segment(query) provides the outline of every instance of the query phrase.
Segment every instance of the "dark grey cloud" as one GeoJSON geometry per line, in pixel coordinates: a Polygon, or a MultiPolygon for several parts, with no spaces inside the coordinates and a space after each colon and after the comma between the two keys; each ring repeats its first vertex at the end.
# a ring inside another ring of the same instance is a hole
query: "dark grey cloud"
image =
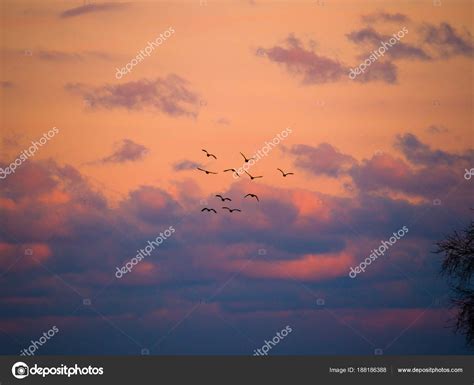
{"type": "Polygon", "coordinates": [[[110,60],[114,58],[114,56],[103,52],[91,51],[77,52],[79,53],[61,51],[53,50],[40,50],[34,52],[34,57],[42,60],[55,62],[72,61],[80,61],[88,59],[93,59],[110,60]]]}
{"type": "Polygon", "coordinates": [[[360,18],[365,22],[367,23],[386,22],[391,22],[398,23],[407,22],[410,20],[409,17],[403,14],[399,13],[388,13],[383,11],[379,11],[370,14],[364,15],[360,18]]]}
{"type": "Polygon", "coordinates": [[[8,81],[0,81],[0,87],[3,88],[12,88],[14,84],[12,83],[14,82],[8,81]]]}
{"type": "Polygon", "coordinates": [[[346,76],[348,72],[347,67],[337,60],[319,55],[311,49],[305,49],[299,39],[293,35],[289,35],[282,46],[276,46],[269,48],[258,48],[256,54],[260,56],[266,56],[268,60],[284,66],[288,72],[301,78],[303,84],[319,84],[337,81],[346,76]]]}
{"type": "Polygon", "coordinates": [[[398,78],[398,71],[396,66],[390,61],[378,61],[372,63],[366,70],[355,78],[354,81],[365,83],[373,81],[382,81],[387,83],[392,84],[396,83],[398,78]]]}
{"type": "Polygon", "coordinates": [[[98,87],[92,87],[79,83],[69,84],[65,86],[66,90],[80,95],[91,108],[104,108],[108,109],[121,108],[125,108],[131,110],[142,110],[146,108],[160,111],[168,115],[177,117],[181,116],[196,117],[198,113],[199,103],[199,99],[198,94],[191,90],[189,82],[173,73],[163,78],[158,78],[154,80],[143,79],[120,84],[108,84],[98,87]]]}
{"type": "Polygon", "coordinates": [[[431,125],[426,128],[425,127],[425,131],[431,134],[436,134],[445,133],[449,131],[448,128],[445,127],[441,125],[431,125]]]}
{"type": "Polygon", "coordinates": [[[332,177],[336,177],[348,171],[349,168],[355,163],[355,159],[351,156],[340,152],[338,150],[328,143],[322,143],[316,147],[313,147],[308,145],[300,144],[292,146],[289,150],[284,150],[295,156],[295,165],[315,175],[326,175],[332,177]]]}
{"type": "Polygon", "coordinates": [[[447,58],[458,55],[473,57],[474,53],[474,48],[472,40],[472,35],[467,31],[463,34],[460,33],[448,23],[444,22],[438,26],[426,24],[421,27],[421,33],[424,43],[428,45],[432,48],[443,58],[447,58]]]}
{"type": "Polygon", "coordinates": [[[99,163],[122,163],[130,161],[137,161],[143,159],[148,152],[148,149],[143,145],[136,143],[129,139],[124,139],[119,145],[119,147],[110,155],[100,160],[99,163]]]}
{"type": "Polygon", "coordinates": [[[107,2],[105,3],[101,3],[87,4],[77,7],[69,9],[64,11],[60,14],[60,18],[67,18],[74,17],[90,13],[100,12],[113,11],[125,8],[129,4],[125,3],[111,2],[107,2]]]}
{"type": "MultiPolygon", "coordinates": [[[[267,49],[259,48],[256,53],[259,56],[265,56],[271,61],[284,66],[289,73],[295,76],[300,77],[304,85],[320,84],[324,83],[342,81],[348,78],[350,69],[346,64],[330,58],[318,55],[311,49],[304,48],[300,40],[293,35],[289,35],[286,40],[284,46],[276,46],[267,49]]],[[[392,84],[397,82],[397,69],[395,65],[389,61],[373,63],[365,73],[356,77],[355,81],[365,83],[375,81],[380,81],[392,84]]],[[[359,39],[365,39],[363,36],[359,39]]],[[[364,59],[368,57],[367,54],[364,59]]]]}
{"type": "Polygon", "coordinates": [[[189,160],[184,160],[177,162],[173,165],[173,169],[176,171],[183,171],[196,169],[197,167],[201,167],[203,166],[199,163],[189,160]]]}
{"type": "MultiPolygon", "coordinates": [[[[378,32],[373,27],[367,27],[362,29],[354,31],[346,35],[348,39],[354,43],[361,45],[368,45],[372,51],[373,50],[381,46],[383,42],[387,43],[394,36],[390,35],[384,35],[378,32]]],[[[404,42],[400,40],[386,50],[383,56],[386,56],[393,60],[402,59],[408,59],[429,60],[431,59],[430,55],[421,48],[404,42]]],[[[369,54],[361,54],[360,58],[366,58],[369,54]]]]}
{"type": "Polygon", "coordinates": [[[452,165],[457,162],[463,161],[470,162],[474,161],[474,150],[469,150],[462,154],[457,154],[451,153],[441,150],[434,150],[424,143],[423,143],[414,135],[410,133],[402,135],[398,135],[396,139],[395,147],[399,149],[410,162],[429,166],[446,165],[452,165]]]}

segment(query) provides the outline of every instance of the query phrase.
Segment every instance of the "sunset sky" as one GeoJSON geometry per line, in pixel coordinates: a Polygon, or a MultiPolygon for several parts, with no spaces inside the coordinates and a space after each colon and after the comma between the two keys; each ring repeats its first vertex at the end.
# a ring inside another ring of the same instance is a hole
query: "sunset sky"
{"type": "Polygon", "coordinates": [[[269,354],[372,354],[379,348],[386,354],[465,354],[464,340],[450,329],[456,310],[450,309],[448,284],[439,274],[441,256],[433,253],[438,240],[470,223],[474,205],[472,181],[464,176],[474,165],[473,132],[473,3],[469,1],[214,1],[210,0],[125,2],[5,0],[0,5],[2,32],[0,44],[0,166],[3,170],[54,126],[59,132],[0,182],[0,354],[17,354],[55,324],[60,332],[35,354],[139,354],[146,348],[153,354],[250,354],[288,324],[294,331],[269,354]],[[245,174],[236,179],[223,169],[243,167],[242,151],[249,158],[288,127],[292,132],[248,171],[263,178],[251,180],[245,174]],[[177,231],[121,279],[115,278],[115,271],[171,225],[177,231]],[[347,274],[404,225],[410,231],[354,279],[347,274]],[[404,27],[409,32],[352,81],[348,73],[404,27]],[[118,80],[115,74],[169,28],[175,31],[118,80]],[[237,207],[243,211],[228,213],[221,206],[237,207]],[[195,167],[219,172],[208,176],[195,167]],[[231,197],[224,205],[215,194],[231,197]],[[295,173],[284,178],[277,168],[295,173]],[[217,213],[201,212],[202,207],[215,208],[217,213]],[[255,192],[260,201],[243,196],[255,192]],[[205,157],[204,148],[218,158],[205,157]]]}

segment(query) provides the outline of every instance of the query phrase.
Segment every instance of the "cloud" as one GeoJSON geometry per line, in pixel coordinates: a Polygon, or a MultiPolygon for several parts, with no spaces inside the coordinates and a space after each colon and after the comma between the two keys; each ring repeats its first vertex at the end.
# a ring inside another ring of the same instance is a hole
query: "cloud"
{"type": "Polygon", "coordinates": [[[216,122],[217,124],[222,125],[230,125],[231,121],[226,118],[222,117],[216,120],[216,122]]]}
{"type": "Polygon", "coordinates": [[[14,82],[8,81],[0,81],[0,87],[3,88],[12,88],[14,84],[12,83],[14,82]]]}
{"type": "MultiPolygon", "coordinates": [[[[395,44],[387,49],[384,55],[391,58],[393,60],[407,59],[428,60],[432,58],[421,48],[398,40],[395,44]]],[[[379,33],[371,27],[367,27],[362,29],[354,31],[346,35],[349,40],[357,44],[365,44],[369,45],[371,50],[375,49],[381,46],[384,41],[386,44],[389,40],[395,38],[391,35],[384,35],[379,33]]],[[[359,56],[363,58],[368,57],[368,54],[363,54],[359,56]]]]}
{"type": "Polygon", "coordinates": [[[431,125],[426,128],[425,127],[425,131],[431,134],[436,134],[445,133],[449,131],[448,128],[445,127],[441,125],[431,125]]]}
{"type": "Polygon", "coordinates": [[[448,23],[444,22],[439,24],[439,26],[428,24],[423,25],[421,28],[421,33],[423,40],[423,42],[431,47],[443,58],[449,58],[453,56],[460,55],[469,57],[473,57],[474,51],[474,47],[472,41],[472,36],[467,30],[463,36],[460,34],[448,23]]]}
{"type": "Polygon", "coordinates": [[[400,13],[389,13],[381,11],[379,11],[367,15],[363,15],[361,18],[364,22],[368,23],[385,22],[391,22],[398,23],[407,22],[410,20],[408,16],[400,13]]]}
{"type": "Polygon", "coordinates": [[[181,171],[194,170],[198,167],[202,167],[203,166],[199,163],[189,160],[184,160],[177,162],[173,165],[173,169],[176,171],[181,171]]]}
{"type": "Polygon", "coordinates": [[[442,165],[452,165],[457,162],[464,161],[468,163],[474,161],[474,150],[470,150],[463,154],[454,154],[441,150],[433,150],[427,145],[423,143],[413,134],[408,133],[403,135],[398,135],[396,139],[395,147],[402,151],[402,152],[409,161],[415,164],[431,166],[442,165]]]}
{"type": "Polygon", "coordinates": [[[125,8],[129,4],[125,3],[119,3],[105,2],[107,3],[95,4],[87,4],[64,11],[60,14],[60,18],[67,18],[79,16],[85,14],[99,12],[113,11],[125,8]]]}
{"type": "Polygon", "coordinates": [[[341,153],[331,145],[327,143],[322,143],[316,147],[302,144],[295,145],[288,151],[296,157],[295,165],[315,175],[326,175],[332,177],[336,177],[346,172],[354,164],[355,159],[348,155],[341,153]]]}
{"type": "MultiPolygon", "coordinates": [[[[347,65],[336,60],[318,55],[313,50],[305,49],[302,45],[299,39],[290,34],[286,40],[286,47],[282,46],[277,46],[268,49],[260,48],[256,52],[260,57],[263,53],[269,60],[284,66],[290,74],[295,75],[302,78],[302,84],[308,85],[317,84],[347,80],[350,69],[347,65]]],[[[382,81],[391,84],[396,83],[397,79],[397,67],[392,63],[388,61],[386,62],[376,62],[371,65],[370,69],[356,78],[356,81],[363,83],[375,81],[382,81]]]]}
{"type": "Polygon", "coordinates": [[[110,60],[114,57],[112,55],[102,52],[90,51],[86,51],[78,53],[68,52],[53,50],[40,50],[35,52],[35,57],[36,57],[42,60],[54,62],[73,61],[82,61],[88,59],[88,58],[106,60],[110,60]]]}
{"type": "MultiPolygon", "coordinates": [[[[220,212],[216,215],[201,214],[199,200],[218,201],[213,195],[189,194],[190,187],[171,193],[154,186],[138,186],[116,204],[109,204],[78,170],[49,161],[31,159],[3,182],[4,193],[0,199],[0,216],[3,220],[0,235],[0,261],[12,265],[28,245],[38,256],[38,262],[21,260],[0,276],[0,287],[8,290],[8,296],[0,299],[0,327],[27,341],[35,331],[30,324],[55,325],[82,339],[81,348],[84,353],[104,353],[113,344],[116,355],[129,352],[130,348],[103,319],[92,317],[86,308],[69,317],[85,298],[93,298],[93,304],[103,316],[138,341],[157,340],[165,334],[204,298],[210,299],[192,314],[193,322],[173,336],[174,353],[181,354],[196,333],[225,339],[231,334],[216,316],[222,317],[246,331],[249,325],[262,325],[260,330],[250,330],[253,335],[267,335],[269,325],[294,323],[302,335],[310,335],[320,329],[317,339],[346,332],[330,316],[327,327],[315,328],[315,322],[321,322],[321,314],[313,312],[315,298],[324,298],[335,314],[359,329],[365,320],[380,312],[388,312],[379,321],[398,319],[379,329],[393,338],[418,315],[409,309],[424,308],[426,297],[420,293],[420,286],[436,295],[447,290],[439,280],[433,258],[427,251],[438,235],[469,219],[469,198],[460,199],[459,190],[442,201],[445,209],[427,216],[431,204],[419,203],[379,193],[382,188],[403,189],[407,186],[436,195],[440,190],[429,192],[432,187],[450,189],[454,179],[463,177],[452,172],[458,165],[447,166],[446,173],[440,174],[388,155],[380,155],[356,165],[352,156],[343,154],[331,146],[327,162],[333,174],[342,173],[348,167],[364,171],[363,179],[357,179],[358,191],[349,198],[302,189],[280,188],[241,180],[222,193],[237,204],[249,187],[262,198],[260,202],[242,201],[242,215],[232,216],[220,212]],[[390,249],[390,261],[380,257],[360,279],[350,280],[347,276],[350,267],[361,261],[378,243],[406,223],[411,232],[390,249]],[[121,280],[115,280],[114,271],[170,225],[175,227],[176,233],[121,280]],[[390,266],[393,261],[402,271],[409,271],[414,279],[409,281],[390,266]],[[96,345],[98,329],[106,344],[96,345]],[[266,255],[256,254],[261,247],[268,251],[266,255]],[[211,310],[212,318],[200,322],[211,310]],[[362,187],[372,182],[372,189],[362,187]],[[204,323],[208,329],[198,329],[204,323]],[[305,316],[314,313],[315,319],[305,316]]],[[[0,336],[1,352],[13,354],[21,349],[4,336],[0,336]]],[[[65,354],[71,341],[45,346],[45,353],[65,354]]],[[[304,339],[294,341],[295,352],[312,352],[315,344],[304,339]]],[[[340,344],[336,351],[345,351],[348,334],[330,341],[340,344]]],[[[234,352],[238,343],[220,344],[223,353],[234,352]]],[[[442,335],[443,328],[433,328],[430,337],[442,335]]],[[[408,340],[405,352],[418,348],[408,340]]],[[[194,345],[200,347],[194,353],[202,355],[205,343],[194,345]]],[[[367,350],[365,346],[353,347],[356,354],[367,350]]],[[[443,344],[436,344],[435,351],[443,351],[443,344]]],[[[324,146],[318,154],[325,158],[324,146]]]]}
{"type": "Polygon", "coordinates": [[[392,62],[388,61],[378,61],[373,63],[366,69],[364,73],[359,74],[355,79],[355,81],[363,83],[374,81],[382,81],[390,84],[394,84],[397,82],[398,74],[397,68],[392,62]]]}
{"type": "Polygon", "coordinates": [[[276,46],[269,48],[259,48],[256,54],[263,54],[271,61],[279,64],[285,66],[288,72],[302,78],[302,83],[307,85],[314,84],[321,84],[340,80],[347,75],[347,69],[343,64],[336,60],[316,54],[314,51],[304,48],[300,40],[293,35],[289,35],[286,40],[284,46],[276,46]]]}
{"type": "Polygon", "coordinates": [[[171,74],[164,78],[158,78],[154,80],[143,79],[121,84],[109,84],[99,87],[90,87],[80,83],[67,84],[65,88],[69,91],[81,95],[91,108],[104,108],[108,109],[119,108],[125,108],[129,110],[141,110],[145,108],[149,108],[160,111],[168,115],[176,117],[183,116],[196,117],[199,103],[199,98],[197,94],[189,89],[189,82],[177,75],[171,74]]]}
{"type": "Polygon", "coordinates": [[[122,163],[130,161],[135,161],[142,160],[148,152],[148,149],[143,145],[136,143],[129,139],[123,139],[120,143],[118,148],[109,156],[105,157],[98,161],[100,163],[122,163]]]}

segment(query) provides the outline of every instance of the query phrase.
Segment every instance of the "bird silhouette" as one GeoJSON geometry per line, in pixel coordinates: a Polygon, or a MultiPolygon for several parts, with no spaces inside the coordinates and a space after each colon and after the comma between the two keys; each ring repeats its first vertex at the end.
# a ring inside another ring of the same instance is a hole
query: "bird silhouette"
{"type": "Polygon", "coordinates": [[[257,201],[259,201],[259,199],[257,195],[255,194],[250,193],[248,194],[247,194],[243,197],[245,198],[249,196],[252,197],[256,198],[257,201]]]}
{"type": "Polygon", "coordinates": [[[241,211],[240,209],[232,209],[228,207],[222,207],[222,209],[226,209],[231,213],[234,211],[242,212],[241,211]]]}
{"type": "Polygon", "coordinates": [[[237,171],[236,169],[232,168],[228,169],[222,171],[225,172],[231,171],[235,173],[236,175],[240,177],[240,176],[237,171]]]}
{"type": "Polygon", "coordinates": [[[204,172],[208,175],[209,174],[217,174],[217,172],[213,172],[211,171],[205,170],[199,167],[197,167],[197,169],[204,172]]]}
{"type": "Polygon", "coordinates": [[[206,208],[206,207],[202,209],[201,212],[205,212],[204,211],[217,213],[215,209],[211,208],[206,208]]]}
{"type": "Polygon", "coordinates": [[[292,172],[285,173],[284,171],[279,168],[276,169],[279,170],[282,174],[283,177],[286,177],[288,175],[294,175],[294,173],[292,172]]]}
{"type": "Polygon", "coordinates": [[[229,198],[224,198],[222,195],[218,194],[216,195],[215,196],[221,199],[221,201],[225,202],[226,200],[231,201],[233,200],[229,198]]]}
{"type": "Polygon", "coordinates": [[[201,150],[206,153],[207,157],[214,157],[212,158],[217,159],[217,157],[213,154],[209,153],[207,150],[203,149],[201,150]]]}
{"type": "Polygon", "coordinates": [[[244,171],[251,179],[251,180],[259,178],[261,178],[264,176],[254,176],[250,175],[247,171],[244,170],[244,171]]]}
{"type": "Polygon", "coordinates": [[[246,157],[241,151],[240,153],[244,159],[246,164],[248,162],[250,162],[248,161],[255,159],[253,158],[248,158],[250,159],[246,158],[246,157]]]}

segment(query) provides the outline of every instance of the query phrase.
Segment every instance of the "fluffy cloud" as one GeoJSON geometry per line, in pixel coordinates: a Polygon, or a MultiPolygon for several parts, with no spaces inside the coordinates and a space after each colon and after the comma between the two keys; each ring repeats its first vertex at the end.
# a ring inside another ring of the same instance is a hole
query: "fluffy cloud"
{"type": "Polygon", "coordinates": [[[279,64],[285,66],[288,72],[294,75],[301,77],[303,84],[318,84],[337,81],[347,75],[347,69],[343,64],[336,60],[319,55],[312,50],[304,48],[300,40],[291,34],[287,38],[284,45],[280,46],[276,46],[269,48],[258,48],[257,53],[264,53],[268,60],[279,64]]]}
{"type": "Polygon", "coordinates": [[[121,84],[109,84],[98,87],[90,87],[80,83],[68,84],[66,90],[80,95],[91,108],[104,108],[108,109],[121,108],[125,108],[131,110],[141,110],[147,108],[159,111],[171,116],[177,117],[181,116],[196,117],[198,112],[199,99],[197,94],[189,89],[189,82],[177,75],[171,74],[164,78],[158,78],[154,80],[144,79],[121,84]]]}
{"type": "Polygon", "coordinates": [[[120,143],[118,148],[110,155],[101,159],[98,163],[122,163],[130,161],[137,161],[143,159],[148,152],[148,149],[143,145],[136,143],[129,139],[123,139],[120,143]]]}
{"type": "Polygon", "coordinates": [[[351,156],[340,152],[328,143],[322,143],[316,147],[301,144],[293,146],[289,151],[295,158],[295,165],[316,175],[325,175],[333,177],[336,177],[348,171],[355,161],[351,156]]]}
{"type": "Polygon", "coordinates": [[[447,58],[458,55],[473,57],[474,52],[474,48],[471,34],[467,32],[463,35],[456,31],[457,30],[448,23],[444,22],[439,24],[438,26],[427,24],[423,25],[421,29],[421,33],[424,43],[428,45],[437,52],[440,57],[447,58]]]}

